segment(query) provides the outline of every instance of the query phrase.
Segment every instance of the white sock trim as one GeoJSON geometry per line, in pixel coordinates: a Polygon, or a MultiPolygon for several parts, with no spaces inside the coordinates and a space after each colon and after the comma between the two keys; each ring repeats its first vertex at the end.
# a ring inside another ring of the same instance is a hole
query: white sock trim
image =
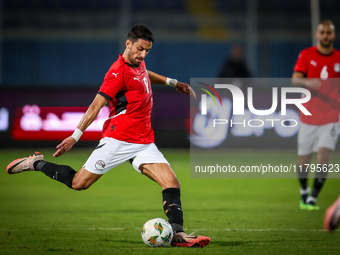
{"type": "Polygon", "coordinates": [[[316,203],[317,200],[318,199],[312,196],[309,196],[306,201],[306,203],[308,203],[312,202],[316,203]]]}
{"type": "Polygon", "coordinates": [[[310,189],[308,186],[307,189],[304,189],[300,188],[300,194],[303,195],[309,194],[310,190],[310,189]]]}

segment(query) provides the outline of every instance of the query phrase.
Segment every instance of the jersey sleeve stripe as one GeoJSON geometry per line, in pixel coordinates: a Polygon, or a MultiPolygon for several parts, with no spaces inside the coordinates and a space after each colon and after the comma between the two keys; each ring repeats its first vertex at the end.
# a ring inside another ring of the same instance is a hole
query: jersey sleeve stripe
{"type": "Polygon", "coordinates": [[[104,93],[100,91],[99,90],[97,94],[99,94],[105,98],[109,100],[113,100],[111,99],[113,98],[104,93]]]}

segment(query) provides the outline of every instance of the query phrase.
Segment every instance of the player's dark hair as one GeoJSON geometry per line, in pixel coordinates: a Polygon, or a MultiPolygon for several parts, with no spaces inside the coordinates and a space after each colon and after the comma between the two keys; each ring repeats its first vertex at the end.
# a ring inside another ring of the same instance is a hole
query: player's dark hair
{"type": "Polygon", "coordinates": [[[139,39],[142,39],[153,43],[154,41],[153,33],[152,32],[150,28],[145,25],[141,24],[137,24],[135,25],[134,25],[128,34],[127,39],[128,39],[133,43],[139,39]]]}

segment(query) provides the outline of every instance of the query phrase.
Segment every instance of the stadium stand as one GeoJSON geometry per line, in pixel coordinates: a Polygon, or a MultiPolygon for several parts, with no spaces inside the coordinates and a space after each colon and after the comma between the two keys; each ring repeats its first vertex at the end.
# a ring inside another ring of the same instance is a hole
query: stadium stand
{"type": "MultiPolygon", "coordinates": [[[[37,84],[43,86],[47,84],[97,84],[101,82],[103,74],[119,51],[119,28],[121,17],[121,1],[113,0],[2,0],[2,84],[37,84]],[[46,75],[51,68],[55,71],[55,75],[46,75]],[[22,72],[19,77],[18,70],[22,72]]],[[[233,43],[245,43],[247,0],[177,0],[169,1],[147,0],[130,0],[131,19],[129,23],[144,23],[151,27],[156,36],[153,52],[148,59],[149,69],[156,67],[160,73],[166,73],[189,82],[188,78],[197,76],[214,77],[233,43]],[[181,61],[171,60],[174,54],[181,56],[181,61]],[[179,74],[177,70],[183,70],[179,74]]],[[[309,1],[285,0],[258,0],[258,72],[253,75],[260,77],[290,77],[299,50],[310,45],[311,37],[309,1]]],[[[320,1],[321,18],[332,19],[336,25],[340,25],[340,1],[320,1]]]]}

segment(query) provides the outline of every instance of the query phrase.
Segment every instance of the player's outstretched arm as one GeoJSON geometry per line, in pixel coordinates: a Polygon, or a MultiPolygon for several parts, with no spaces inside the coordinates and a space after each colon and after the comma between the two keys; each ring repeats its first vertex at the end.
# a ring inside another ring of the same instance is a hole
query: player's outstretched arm
{"type": "Polygon", "coordinates": [[[305,78],[303,74],[299,72],[294,72],[292,78],[292,84],[296,86],[303,86],[308,88],[317,90],[321,85],[321,83],[319,79],[309,79],[305,78]]]}
{"type": "Polygon", "coordinates": [[[98,114],[101,108],[107,104],[108,100],[104,97],[98,94],[97,94],[95,98],[87,110],[78,124],[78,125],[75,131],[72,136],[68,137],[61,142],[57,147],[56,146],[57,150],[52,156],[57,157],[65,153],[65,152],[70,150],[79,139],[82,134],[90,124],[94,121],[98,114]]]}
{"type": "Polygon", "coordinates": [[[149,77],[152,84],[162,84],[171,86],[176,88],[177,91],[188,95],[192,95],[195,99],[196,97],[196,95],[194,91],[189,85],[189,84],[177,81],[176,79],[171,79],[161,75],[155,73],[151,71],[148,71],[149,77]]]}

